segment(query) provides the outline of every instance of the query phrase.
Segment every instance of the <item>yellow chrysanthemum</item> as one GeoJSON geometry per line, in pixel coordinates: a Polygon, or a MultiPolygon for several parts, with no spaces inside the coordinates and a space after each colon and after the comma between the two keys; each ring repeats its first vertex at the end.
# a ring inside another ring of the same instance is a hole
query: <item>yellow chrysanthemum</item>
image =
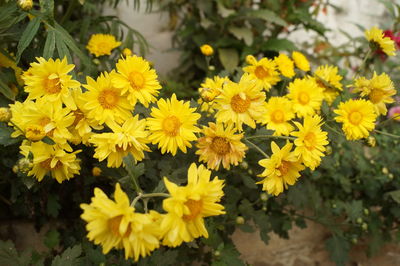
{"type": "Polygon", "coordinates": [[[108,125],[114,131],[110,133],[93,134],[88,141],[95,146],[95,154],[92,156],[100,161],[107,159],[107,167],[117,167],[121,166],[123,158],[129,154],[131,154],[136,161],[141,161],[144,157],[144,151],[151,151],[145,143],[149,143],[148,136],[149,133],[145,130],[146,124],[146,120],[139,120],[139,116],[137,115],[127,120],[126,120],[122,126],[115,123],[108,125]]]}
{"type": "Polygon", "coordinates": [[[254,80],[250,80],[249,75],[243,75],[239,83],[231,82],[226,83],[221,94],[216,99],[216,108],[218,111],[216,115],[217,122],[230,123],[234,123],[240,132],[243,130],[242,125],[246,124],[253,128],[256,126],[255,120],[259,120],[265,111],[265,93],[256,85],[254,80]]]}
{"type": "Polygon", "coordinates": [[[207,168],[218,170],[222,162],[223,167],[229,170],[231,164],[236,166],[242,161],[245,156],[245,152],[248,148],[240,140],[244,137],[243,133],[235,134],[235,130],[232,124],[225,127],[223,124],[216,124],[210,122],[208,127],[204,126],[202,132],[205,136],[198,139],[196,154],[200,156],[198,161],[207,163],[207,168]]]}
{"type": "Polygon", "coordinates": [[[151,133],[149,139],[153,144],[157,144],[162,153],[169,152],[173,155],[175,155],[178,148],[186,154],[187,148],[192,146],[190,142],[197,139],[196,135],[194,133],[201,131],[196,125],[197,121],[200,117],[200,114],[194,112],[196,108],[190,108],[190,102],[178,101],[174,93],[171,98],[166,100],[160,99],[157,103],[158,108],[154,107],[151,110],[151,117],[147,119],[148,128],[151,133]]]}
{"type": "Polygon", "coordinates": [[[49,104],[43,97],[35,102],[28,100],[22,103],[20,102],[16,102],[10,106],[12,117],[10,125],[14,127],[15,131],[10,135],[13,137],[17,137],[26,133],[28,127],[37,132],[37,130],[41,131],[37,126],[41,127],[47,136],[51,138],[59,144],[65,144],[67,140],[71,140],[72,136],[68,129],[73,123],[75,118],[68,108],[63,108],[61,103],[55,103],[49,104]],[[32,125],[36,125],[33,128],[32,125]]]}
{"type": "Polygon", "coordinates": [[[296,51],[293,51],[292,53],[292,57],[296,67],[301,70],[306,71],[304,72],[310,71],[310,64],[306,57],[300,52],[296,51]]]}
{"type": "Polygon", "coordinates": [[[183,242],[189,242],[196,238],[203,236],[208,238],[208,233],[204,223],[204,218],[206,217],[224,214],[224,207],[218,203],[224,194],[222,189],[225,183],[216,177],[212,180],[210,180],[211,171],[207,170],[202,164],[198,167],[193,162],[188,171],[188,185],[179,187],[164,177],[164,183],[171,196],[163,201],[163,207],[166,213],[160,225],[163,237],[163,244],[171,247],[175,247],[179,245],[183,242]]]}
{"type": "Polygon", "coordinates": [[[27,99],[34,99],[45,98],[47,102],[54,103],[63,102],[70,110],[75,110],[76,106],[71,96],[70,89],[76,88],[80,88],[80,83],[72,78],[72,76],[67,74],[72,71],[75,66],[72,64],[68,64],[65,56],[63,60],[58,59],[54,60],[50,58],[47,62],[44,58],[36,58],[38,62],[31,63],[31,66],[29,70],[23,74],[22,78],[25,82],[25,86],[24,90],[28,93],[27,99]]]}
{"type": "Polygon", "coordinates": [[[244,72],[249,73],[250,79],[255,79],[257,87],[261,89],[265,89],[267,92],[274,85],[278,83],[281,79],[277,70],[277,64],[272,60],[267,58],[263,58],[258,61],[252,56],[247,56],[246,60],[251,66],[244,67],[243,70],[244,72]]]}
{"type": "Polygon", "coordinates": [[[112,248],[125,250],[125,259],[132,258],[137,262],[140,256],[144,257],[150,254],[150,252],[159,247],[159,229],[156,223],[153,222],[152,215],[153,211],[149,214],[136,213],[134,207],[130,206],[129,198],[126,194],[120,187],[118,182],[115,187],[114,200],[109,199],[105,193],[100,188],[95,188],[93,197],[90,204],[81,204],[80,206],[83,211],[81,218],[87,223],[86,228],[88,232],[87,236],[89,240],[102,247],[103,254],[107,254],[112,248]]]}
{"type": "Polygon", "coordinates": [[[367,80],[366,78],[362,77],[355,80],[355,87],[354,92],[359,92],[362,97],[368,97],[370,101],[374,104],[375,111],[377,115],[386,115],[387,111],[386,104],[389,103],[393,103],[395,99],[391,98],[396,94],[393,83],[388,75],[384,73],[377,75],[375,71],[371,80],[367,80]]]}
{"type": "Polygon", "coordinates": [[[272,153],[271,157],[267,159],[263,159],[259,161],[260,165],[266,169],[260,174],[257,176],[266,177],[261,181],[256,183],[263,184],[263,190],[268,192],[268,193],[276,196],[283,192],[284,189],[287,189],[288,185],[293,185],[297,180],[301,176],[299,172],[305,168],[301,163],[295,153],[291,151],[293,144],[289,142],[281,149],[279,147],[273,140],[271,144],[272,153]]]}
{"type": "Polygon", "coordinates": [[[86,47],[89,51],[90,53],[96,55],[94,56],[99,57],[105,55],[110,55],[112,50],[117,47],[121,46],[121,42],[116,41],[116,40],[115,36],[108,34],[94,34],[92,35],[91,35],[90,39],[86,47]]]}
{"type": "Polygon", "coordinates": [[[126,96],[123,96],[120,88],[113,86],[111,74],[112,75],[116,72],[112,71],[110,74],[106,72],[103,73],[95,80],[88,76],[87,79],[87,85],[83,86],[88,90],[80,97],[86,102],[83,107],[87,112],[88,119],[94,119],[100,124],[117,122],[120,123],[132,117],[131,111],[134,109],[134,105],[130,104],[126,96]]]}
{"type": "Polygon", "coordinates": [[[32,169],[28,172],[28,176],[34,176],[39,182],[43,180],[44,176],[48,174],[53,178],[57,180],[58,183],[62,183],[64,180],[68,180],[72,178],[80,172],[80,160],[76,158],[76,153],[80,152],[80,150],[71,153],[67,153],[64,148],[67,147],[68,151],[72,150],[67,144],[62,147],[58,145],[49,145],[43,142],[33,142],[29,145],[26,141],[20,147],[22,154],[26,157],[28,157],[30,153],[33,155],[33,164],[32,169]]]}
{"type": "Polygon", "coordinates": [[[278,136],[285,135],[287,136],[294,129],[292,125],[290,124],[290,120],[294,118],[295,114],[292,107],[292,102],[288,99],[284,97],[271,97],[265,107],[267,111],[263,115],[261,119],[262,123],[266,124],[266,128],[270,130],[275,130],[274,135],[278,136]]]}
{"type": "Polygon", "coordinates": [[[321,131],[322,119],[320,116],[317,115],[313,116],[308,116],[304,118],[303,125],[298,122],[294,122],[298,129],[298,131],[292,132],[291,135],[297,137],[294,143],[296,147],[294,151],[295,155],[299,157],[304,165],[308,167],[313,170],[319,165],[321,161],[321,157],[325,156],[323,152],[326,150],[325,146],[329,144],[327,137],[327,132],[321,131]]]}
{"type": "Polygon", "coordinates": [[[215,98],[221,94],[223,87],[223,85],[229,81],[229,77],[223,77],[215,76],[211,79],[212,78],[206,78],[199,89],[200,98],[198,99],[198,103],[202,112],[206,112],[210,114],[214,113],[215,111],[215,101],[214,103],[215,98]]]}
{"type": "Polygon", "coordinates": [[[294,62],[285,54],[280,53],[279,56],[274,58],[274,62],[277,64],[278,68],[282,75],[286,77],[291,78],[295,75],[294,68],[294,62]]]}
{"type": "Polygon", "coordinates": [[[322,88],[318,86],[314,78],[307,77],[302,79],[296,79],[289,84],[288,88],[289,92],[287,95],[292,101],[293,105],[293,109],[296,113],[298,117],[302,117],[315,114],[317,110],[320,110],[323,98],[323,93],[322,88]]]}
{"type": "Polygon", "coordinates": [[[369,132],[375,128],[375,122],[377,115],[374,110],[374,106],[372,102],[362,99],[355,100],[351,99],[345,102],[341,102],[338,107],[339,108],[333,111],[338,115],[335,119],[338,122],[343,123],[342,128],[348,140],[355,140],[365,138],[369,136],[369,132]]]}
{"type": "Polygon", "coordinates": [[[369,30],[365,30],[365,35],[366,39],[389,56],[393,56],[396,54],[395,51],[396,50],[394,41],[390,38],[389,37],[385,37],[383,31],[377,27],[373,27],[369,30]]]}
{"type": "Polygon", "coordinates": [[[214,51],[214,50],[210,45],[206,44],[205,44],[201,46],[200,49],[201,53],[206,56],[210,56],[213,55],[214,51]]]}
{"type": "Polygon", "coordinates": [[[128,48],[124,48],[122,52],[122,54],[126,57],[134,55],[133,54],[132,50],[128,48]]]}
{"type": "Polygon", "coordinates": [[[343,77],[339,75],[338,74],[338,69],[337,67],[325,65],[326,66],[320,66],[315,70],[314,75],[317,83],[319,87],[323,88],[323,94],[324,98],[329,105],[333,104],[332,103],[339,94],[340,93],[338,92],[343,90],[342,85],[340,82],[341,81],[343,77]]]}
{"type": "Polygon", "coordinates": [[[133,107],[138,101],[148,108],[149,103],[156,101],[156,97],[158,94],[161,87],[157,79],[157,75],[155,70],[151,68],[149,62],[135,55],[119,59],[116,65],[117,71],[112,77],[114,86],[121,89],[123,94],[125,94],[133,107]]]}

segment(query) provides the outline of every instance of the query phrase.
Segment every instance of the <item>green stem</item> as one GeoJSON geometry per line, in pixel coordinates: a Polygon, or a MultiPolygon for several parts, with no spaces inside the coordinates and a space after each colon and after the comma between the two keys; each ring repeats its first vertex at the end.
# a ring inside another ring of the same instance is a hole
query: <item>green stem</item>
{"type": "Polygon", "coordinates": [[[330,126],[326,123],[322,124],[325,126],[326,126],[326,127],[334,132],[339,135],[346,136],[344,134],[338,131],[332,127],[330,126]]]}
{"type": "Polygon", "coordinates": [[[296,138],[295,137],[285,136],[281,136],[265,135],[254,135],[256,136],[252,136],[246,137],[247,141],[249,139],[266,138],[272,138],[283,139],[292,140],[296,140],[296,138]]]}
{"type": "Polygon", "coordinates": [[[398,135],[393,134],[378,130],[375,129],[374,131],[383,135],[384,135],[395,138],[400,138],[400,136],[398,135]]]}
{"type": "Polygon", "coordinates": [[[60,22],[61,26],[65,21],[69,19],[69,18],[72,14],[72,12],[73,12],[77,1],[75,0],[70,0],[69,3],[69,5],[66,11],[64,16],[61,18],[60,22]]]}
{"type": "Polygon", "coordinates": [[[252,142],[246,139],[245,138],[245,142],[247,142],[251,146],[258,151],[267,158],[271,158],[269,156],[256,145],[252,142]]]}
{"type": "Polygon", "coordinates": [[[371,54],[372,51],[369,47],[368,50],[361,64],[355,73],[352,79],[356,79],[355,78],[360,72],[362,70],[365,68],[365,65],[367,61],[371,54]]]}
{"type": "Polygon", "coordinates": [[[394,119],[400,118],[400,114],[398,115],[396,115],[380,122],[379,121],[378,125],[385,123],[394,119]]]}
{"type": "Polygon", "coordinates": [[[170,194],[164,193],[150,193],[144,194],[140,192],[139,192],[138,196],[134,198],[134,199],[131,204],[132,207],[134,207],[138,200],[141,199],[155,197],[170,197],[170,194]]]}

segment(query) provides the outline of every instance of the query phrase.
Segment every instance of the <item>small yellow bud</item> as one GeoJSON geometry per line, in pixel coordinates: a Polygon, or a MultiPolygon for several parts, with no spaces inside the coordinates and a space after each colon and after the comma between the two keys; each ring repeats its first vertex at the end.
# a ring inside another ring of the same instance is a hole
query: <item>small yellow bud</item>
{"type": "Polygon", "coordinates": [[[267,207],[265,206],[263,206],[262,209],[262,211],[267,211],[267,207]]]}
{"type": "Polygon", "coordinates": [[[6,107],[1,107],[0,110],[0,122],[8,122],[11,118],[12,115],[10,109],[6,107]]]}
{"type": "Polygon", "coordinates": [[[326,155],[328,155],[332,154],[332,148],[329,144],[327,147],[326,145],[326,155]]]}
{"type": "Polygon", "coordinates": [[[215,66],[211,65],[207,68],[211,71],[214,71],[215,70],[215,66]]]}
{"type": "Polygon", "coordinates": [[[42,139],[46,136],[46,134],[42,126],[36,125],[30,125],[26,127],[25,137],[28,139],[32,141],[38,141],[42,139]]]}
{"type": "Polygon", "coordinates": [[[356,222],[359,224],[363,223],[363,219],[360,217],[358,218],[357,218],[356,222]]]}
{"type": "Polygon", "coordinates": [[[20,7],[22,9],[26,11],[27,11],[31,9],[32,9],[33,5],[33,1],[31,0],[18,0],[18,4],[20,7]]]}
{"type": "Polygon", "coordinates": [[[236,219],[236,223],[239,224],[244,224],[245,223],[245,219],[241,216],[237,216],[236,219]]]}
{"type": "Polygon", "coordinates": [[[122,52],[122,54],[126,57],[131,56],[133,54],[131,50],[128,48],[124,48],[122,52]]]}
{"type": "Polygon", "coordinates": [[[12,170],[15,174],[16,173],[19,171],[19,167],[16,165],[15,164],[12,168],[12,170]]]}
{"type": "Polygon", "coordinates": [[[21,159],[17,162],[18,170],[22,172],[22,173],[26,173],[30,171],[32,167],[32,165],[31,161],[27,158],[23,158],[21,159]]]}
{"type": "Polygon", "coordinates": [[[363,223],[362,226],[361,226],[364,231],[367,231],[368,229],[368,224],[367,223],[363,223]]]}
{"type": "Polygon", "coordinates": [[[221,252],[217,250],[217,251],[214,252],[214,254],[217,258],[218,257],[221,255],[221,252]]]}
{"type": "Polygon", "coordinates": [[[201,46],[200,49],[203,55],[208,56],[209,56],[213,55],[214,51],[212,47],[210,45],[206,44],[205,44],[201,46]]]}
{"type": "Polygon", "coordinates": [[[242,164],[241,162],[240,167],[244,169],[248,169],[248,165],[249,166],[247,162],[246,161],[242,161],[242,164]]]}
{"type": "Polygon", "coordinates": [[[389,170],[385,167],[382,168],[382,173],[386,175],[389,174],[389,170]]]}
{"type": "Polygon", "coordinates": [[[395,176],[391,173],[389,173],[388,177],[390,178],[388,179],[393,179],[394,177],[395,176]]]}
{"type": "Polygon", "coordinates": [[[263,201],[267,201],[268,199],[268,195],[266,193],[262,193],[260,196],[261,200],[263,201]]]}
{"type": "Polygon", "coordinates": [[[369,146],[374,147],[376,146],[376,140],[373,136],[369,136],[367,140],[367,142],[369,146]]]}
{"type": "Polygon", "coordinates": [[[100,63],[101,63],[99,59],[95,58],[94,60],[93,58],[93,63],[96,65],[100,65],[100,63]]]}
{"type": "Polygon", "coordinates": [[[98,177],[96,176],[100,176],[102,172],[101,168],[97,167],[93,167],[92,170],[92,175],[98,177]]]}

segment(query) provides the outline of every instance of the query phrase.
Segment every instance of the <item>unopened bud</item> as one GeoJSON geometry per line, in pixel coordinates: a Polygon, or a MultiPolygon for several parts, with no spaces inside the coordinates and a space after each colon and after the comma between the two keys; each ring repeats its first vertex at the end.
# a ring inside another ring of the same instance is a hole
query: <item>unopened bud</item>
{"type": "Polygon", "coordinates": [[[92,170],[92,175],[98,177],[96,176],[100,176],[102,172],[101,168],[97,167],[93,167],[92,170]]]}
{"type": "Polygon", "coordinates": [[[31,10],[33,6],[33,1],[31,0],[18,0],[18,4],[20,8],[26,11],[31,10]]]}
{"type": "Polygon", "coordinates": [[[262,193],[260,196],[261,200],[263,201],[267,201],[268,199],[268,195],[266,193],[262,193]]]}
{"type": "Polygon", "coordinates": [[[332,154],[332,148],[329,144],[327,147],[326,145],[326,155],[328,155],[332,154]]]}
{"type": "Polygon", "coordinates": [[[17,163],[18,169],[20,172],[25,173],[29,172],[31,170],[32,166],[32,165],[31,161],[27,158],[21,158],[17,163]]]}
{"type": "Polygon", "coordinates": [[[122,54],[126,57],[131,56],[133,54],[131,50],[128,48],[124,48],[122,52],[122,54]]]}
{"type": "Polygon", "coordinates": [[[241,216],[237,216],[236,219],[236,223],[241,225],[242,224],[246,223],[245,222],[245,219],[241,216]]]}
{"type": "Polygon", "coordinates": [[[385,167],[382,168],[382,173],[386,175],[389,174],[389,170],[385,167]]]}
{"type": "Polygon", "coordinates": [[[11,118],[12,114],[9,108],[5,107],[1,107],[0,110],[0,122],[8,122],[11,118]]]}
{"type": "Polygon", "coordinates": [[[45,137],[46,135],[46,134],[42,126],[38,125],[30,125],[26,127],[25,137],[30,140],[33,141],[39,141],[45,137]]]}
{"type": "Polygon", "coordinates": [[[375,137],[371,136],[369,136],[367,140],[368,145],[372,147],[375,147],[376,145],[376,141],[375,137]]]}
{"type": "Polygon", "coordinates": [[[244,161],[239,165],[244,169],[248,169],[248,163],[245,161],[244,161]]]}

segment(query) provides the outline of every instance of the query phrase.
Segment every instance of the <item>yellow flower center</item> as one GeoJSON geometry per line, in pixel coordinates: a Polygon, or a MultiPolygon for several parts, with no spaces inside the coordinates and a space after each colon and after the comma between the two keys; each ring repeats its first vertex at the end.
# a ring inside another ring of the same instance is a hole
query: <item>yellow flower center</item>
{"type": "Polygon", "coordinates": [[[115,91],[108,89],[104,89],[106,90],[101,91],[98,97],[98,101],[103,108],[108,109],[112,109],[118,104],[119,100],[119,96],[115,91]]]}
{"type": "Polygon", "coordinates": [[[162,128],[166,135],[172,136],[176,136],[178,135],[181,124],[180,120],[175,116],[168,116],[167,119],[166,117],[162,123],[162,128]]]}
{"type": "Polygon", "coordinates": [[[134,71],[129,74],[129,80],[131,85],[133,89],[139,90],[143,88],[145,82],[145,78],[144,77],[141,73],[134,71]]]}
{"type": "Polygon", "coordinates": [[[275,110],[271,115],[271,120],[275,123],[280,123],[284,122],[284,114],[282,110],[275,110]]]}
{"type": "Polygon", "coordinates": [[[121,235],[119,229],[121,221],[123,216],[121,215],[114,217],[109,220],[108,223],[109,228],[113,235],[117,237],[126,237],[130,235],[131,229],[129,225],[127,229],[127,230],[124,235],[121,235]]]}
{"type": "Polygon", "coordinates": [[[288,172],[290,168],[290,165],[291,163],[287,161],[282,160],[281,163],[281,165],[277,168],[280,172],[281,177],[282,176],[285,176],[288,172]]]}
{"type": "Polygon", "coordinates": [[[384,94],[383,90],[375,89],[373,89],[369,95],[369,98],[372,103],[376,104],[380,102],[384,96],[384,94]]]}
{"type": "Polygon", "coordinates": [[[361,122],[363,117],[361,113],[357,111],[353,111],[349,114],[348,118],[351,124],[352,123],[354,125],[359,125],[361,122]]]}
{"type": "Polygon", "coordinates": [[[254,71],[255,76],[259,79],[263,79],[269,76],[269,72],[265,70],[263,66],[257,66],[254,71]]]}
{"type": "Polygon", "coordinates": [[[44,82],[44,88],[47,93],[51,94],[55,94],[60,92],[62,88],[61,87],[60,79],[58,78],[50,79],[46,78],[44,82]]]}
{"type": "Polygon", "coordinates": [[[25,134],[26,138],[32,141],[38,141],[42,139],[46,136],[46,134],[42,126],[38,125],[30,125],[26,127],[26,131],[25,134]]]}
{"type": "Polygon", "coordinates": [[[183,219],[187,221],[191,221],[198,217],[201,213],[202,212],[203,204],[201,200],[194,200],[190,199],[185,202],[185,206],[189,208],[190,213],[189,215],[185,215],[184,214],[183,219]]]}
{"type": "Polygon", "coordinates": [[[224,155],[230,152],[230,146],[229,141],[226,140],[226,138],[220,137],[214,137],[212,141],[211,148],[213,151],[220,155],[224,155]]]}
{"type": "Polygon", "coordinates": [[[251,101],[250,99],[246,97],[247,98],[243,99],[238,94],[234,96],[233,96],[231,100],[231,106],[234,112],[235,111],[237,113],[243,113],[247,111],[250,105],[251,101]]]}
{"type": "Polygon", "coordinates": [[[303,91],[304,92],[300,92],[298,96],[298,101],[303,105],[305,105],[309,103],[310,99],[309,95],[308,93],[303,91]]]}
{"type": "Polygon", "coordinates": [[[304,138],[304,144],[307,149],[310,150],[314,149],[316,142],[316,135],[312,132],[310,132],[306,134],[304,138]]]}
{"type": "Polygon", "coordinates": [[[49,171],[54,170],[56,170],[60,168],[63,164],[61,161],[57,161],[56,165],[53,167],[51,167],[51,164],[52,158],[49,158],[44,161],[40,162],[40,166],[45,169],[49,171]]]}

